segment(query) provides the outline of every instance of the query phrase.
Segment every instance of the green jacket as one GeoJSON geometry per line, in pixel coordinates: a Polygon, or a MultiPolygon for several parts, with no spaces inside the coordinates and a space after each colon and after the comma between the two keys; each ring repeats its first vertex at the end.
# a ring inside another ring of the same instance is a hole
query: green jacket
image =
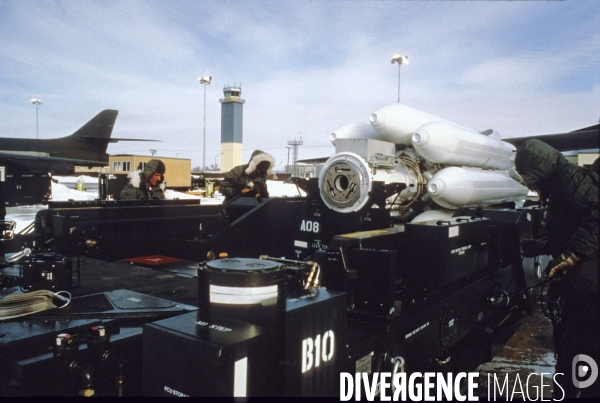
{"type": "Polygon", "coordinates": [[[247,188],[253,188],[253,192],[249,192],[245,195],[253,197],[259,195],[264,198],[268,198],[269,194],[267,186],[267,175],[270,174],[275,161],[271,155],[260,150],[257,150],[253,152],[248,164],[236,166],[226,173],[225,178],[220,183],[220,192],[229,199],[242,194],[242,189],[247,188]],[[262,161],[270,163],[268,169],[257,170],[262,161]]]}

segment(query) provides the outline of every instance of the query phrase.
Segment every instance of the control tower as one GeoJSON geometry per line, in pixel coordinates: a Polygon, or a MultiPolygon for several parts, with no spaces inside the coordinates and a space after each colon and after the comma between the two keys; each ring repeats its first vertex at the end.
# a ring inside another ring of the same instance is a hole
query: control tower
{"type": "Polygon", "coordinates": [[[235,166],[244,164],[243,157],[243,105],[246,101],[241,98],[241,86],[224,86],[224,98],[219,100],[221,104],[221,172],[226,172],[235,166]]]}

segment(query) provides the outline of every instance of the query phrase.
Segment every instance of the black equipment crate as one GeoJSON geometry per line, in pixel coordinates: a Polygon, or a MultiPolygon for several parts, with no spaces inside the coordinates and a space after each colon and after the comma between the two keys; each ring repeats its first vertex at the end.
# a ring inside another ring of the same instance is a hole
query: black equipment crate
{"type": "Polygon", "coordinates": [[[144,396],[233,396],[264,395],[263,385],[268,383],[268,377],[251,375],[264,373],[265,352],[262,350],[268,346],[264,339],[264,332],[261,327],[240,321],[201,312],[194,312],[144,325],[143,333],[144,353],[143,367],[144,396]]]}
{"type": "Polygon", "coordinates": [[[346,294],[321,289],[317,294],[300,294],[296,297],[289,297],[281,304],[262,307],[273,314],[256,315],[248,314],[247,319],[263,323],[254,324],[217,314],[199,311],[151,323],[144,326],[144,394],[152,396],[306,396],[336,396],[339,392],[339,372],[345,344],[346,294]]]}
{"type": "Polygon", "coordinates": [[[47,253],[45,254],[34,254],[27,257],[22,261],[20,266],[22,282],[22,290],[29,291],[44,289],[54,291],[72,290],[72,263],[71,259],[64,256],[53,253],[47,253]]]}
{"type": "Polygon", "coordinates": [[[406,238],[409,244],[407,255],[410,259],[403,269],[402,275],[404,284],[409,294],[415,297],[433,295],[444,288],[461,279],[486,267],[487,263],[488,241],[488,218],[455,217],[442,220],[435,220],[406,224],[405,229],[406,238]]]}
{"type": "Polygon", "coordinates": [[[327,250],[325,256],[317,255],[317,260],[321,261],[324,272],[322,285],[328,289],[347,292],[348,304],[351,308],[351,314],[357,313],[361,315],[365,313],[382,317],[393,315],[395,308],[396,294],[398,290],[399,274],[398,265],[403,256],[402,246],[405,244],[404,227],[393,227],[378,230],[355,232],[334,237],[327,250]]]}

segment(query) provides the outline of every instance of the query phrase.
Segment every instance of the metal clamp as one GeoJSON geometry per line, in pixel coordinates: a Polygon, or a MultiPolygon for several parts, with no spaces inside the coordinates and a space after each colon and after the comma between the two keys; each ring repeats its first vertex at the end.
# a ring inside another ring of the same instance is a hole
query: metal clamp
{"type": "Polygon", "coordinates": [[[537,280],[540,280],[542,277],[542,264],[539,257],[536,257],[534,260],[534,270],[537,280]]]}
{"type": "Polygon", "coordinates": [[[442,360],[437,358],[436,359],[437,363],[440,365],[444,365],[448,364],[451,360],[451,356],[446,357],[448,358],[442,360]]]}
{"type": "Polygon", "coordinates": [[[396,356],[396,357],[391,358],[391,362],[393,365],[392,376],[392,380],[391,384],[392,388],[392,394],[395,393],[395,385],[394,380],[396,376],[396,374],[403,372],[405,372],[405,362],[404,358],[400,356],[396,356]]]}
{"type": "Polygon", "coordinates": [[[14,254],[9,257],[5,258],[5,262],[11,264],[19,262],[21,259],[27,256],[31,255],[32,251],[30,248],[25,248],[22,250],[14,254]]]}

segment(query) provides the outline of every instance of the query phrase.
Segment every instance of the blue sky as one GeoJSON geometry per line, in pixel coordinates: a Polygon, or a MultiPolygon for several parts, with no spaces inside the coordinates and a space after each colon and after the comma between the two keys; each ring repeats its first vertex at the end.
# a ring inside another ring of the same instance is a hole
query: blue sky
{"type": "Polygon", "coordinates": [[[149,154],[150,147],[158,150],[158,156],[191,158],[193,166],[202,164],[203,90],[196,77],[210,74],[214,79],[207,89],[206,165],[220,161],[220,103],[224,86],[241,83],[244,106],[244,160],[257,148],[274,154],[279,170],[287,161],[287,141],[301,138],[305,144],[299,148],[299,159],[326,156],[335,152],[327,137],[333,130],[348,123],[367,122],[372,111],[397,101],[398,66],[390,63],[391,54],[408,54],[410,63],[401,67],[401,100],[405,104],[477,130],[494,129],[506,137],[569,131],[598,123],[600,116],[600,2],[592,0],[566,1],[350,1],[334,0],[244,1],[232,0],[172,1],[0,0],[0,136],[35,138],[35,108],[29,99],[39,97],[39,138],[54,138],[70,134],[103,109],[119,109],[113,137],[162,139],[161,143],[128,142],[109,145],[109,153],[149,154]]]}

